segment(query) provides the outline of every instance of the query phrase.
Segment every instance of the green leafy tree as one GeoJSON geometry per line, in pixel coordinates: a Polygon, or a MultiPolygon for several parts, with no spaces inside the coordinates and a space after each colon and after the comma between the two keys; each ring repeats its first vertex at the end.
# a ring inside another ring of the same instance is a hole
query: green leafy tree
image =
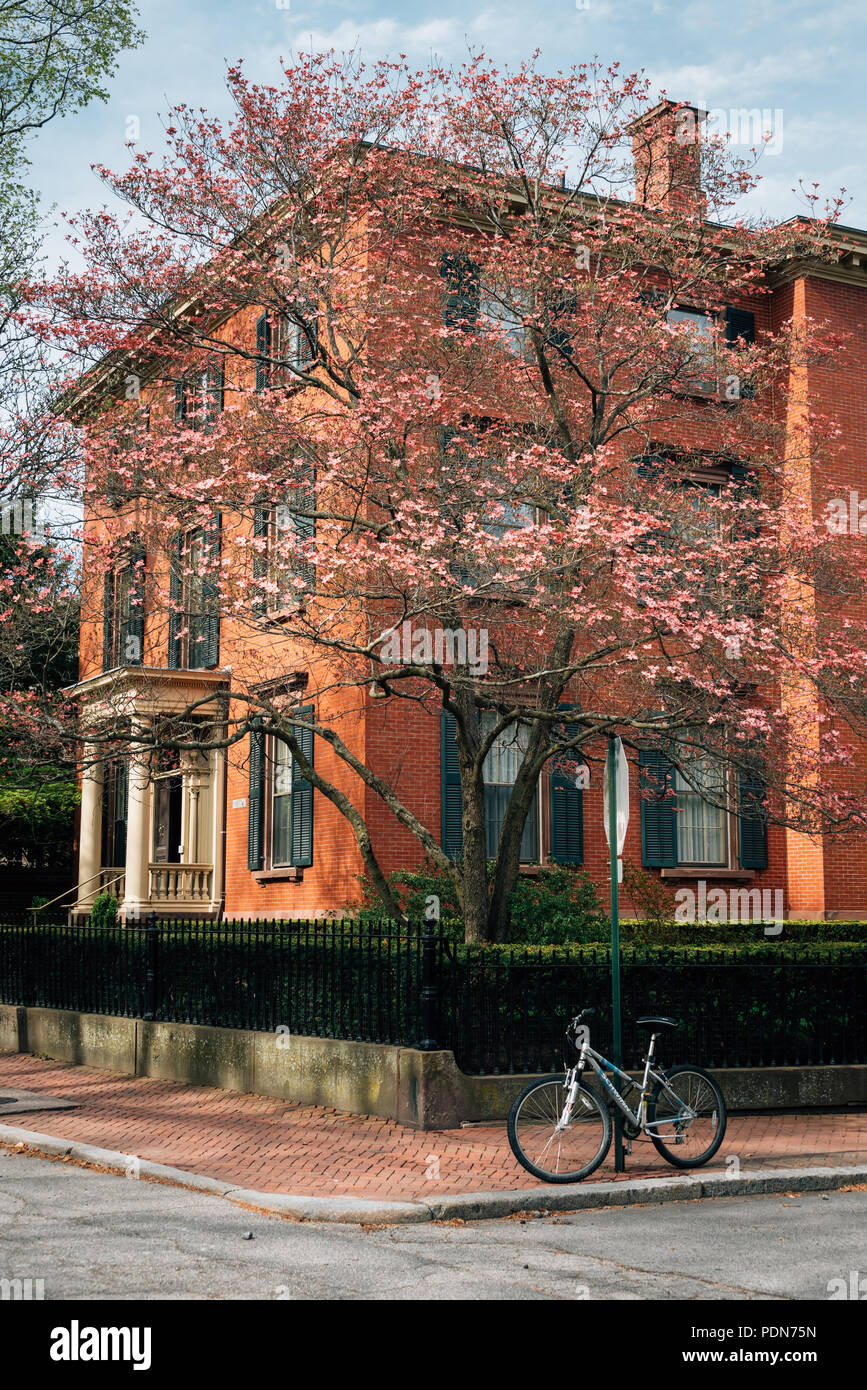
{"type": "MultiPolygon", "coordinates": [[[[0,506],[15,498],[37,498],[46,487],[66,489],[76,474],[75,436],[51,413],[52,385],[58,369],[51,355],[28,329],[22,318],[22,283],[38,273],[41,235],[38,193],[28,185],[28,145],[33,137],[58,116],[69,116],[95,100],[106,100],[119,53],[142,42],[135,6],[126,0],[0,0],[0,506]]],[[[47,758],[45,746],[35,756],[33,707],[40,703],[40,732],[45,735],[53,693],[76,677],[78,617],[77,575],[70,556],[50,543],[34,544],[32,538],[0,533],[0,606],[10,625],[0,641],[0,689],[12,697],[0,730],[0,862],[34,868],[55,868],[71,864],[75,808],[78,798],[67,747],[57,738],[47,758]]]]}
{"type": "Polygon", "coordinates": [[[69,116],[92,101],[108,99],[108,83],[122,50],[138,45],[144,37],[136,24],[137,10],[129,0],[0,0],[0,501],[26,488],[38,489],[69,464],[70,436],[46,411],[54,363],[22,323],[20,285],[37,270],[41,236],[38,194],[27,182],[29,140],[58,116],[69,116]]]}

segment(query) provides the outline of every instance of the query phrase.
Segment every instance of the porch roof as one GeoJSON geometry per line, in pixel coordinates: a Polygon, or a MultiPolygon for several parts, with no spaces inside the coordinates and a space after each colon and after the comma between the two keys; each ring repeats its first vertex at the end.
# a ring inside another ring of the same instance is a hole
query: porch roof
{"type": "Polygon", "coordinates": [[[93,718],[134,714],[142,716],[162,714],[181,714],[194,705],[200,705],[228,690],[231,672],[225,669],[199,670],[135,665],[117,667],[97,674],[66,688],[65,693],[80,701],[85,712],[93,718]]]}

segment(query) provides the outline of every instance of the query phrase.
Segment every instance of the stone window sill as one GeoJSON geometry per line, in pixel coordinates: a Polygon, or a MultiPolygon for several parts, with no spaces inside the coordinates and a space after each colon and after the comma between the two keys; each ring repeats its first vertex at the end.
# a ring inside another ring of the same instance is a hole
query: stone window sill
{"type": "Polygon", "coordinates": [[[303,869],[296,867],[280,867],[273,869],[256,871],[254,875],[255,879],[260,882],[278,881],[282,880],[294,882],[303,881],[303,869]]]}
{"type": "Polygon", "coordinates": [[[662,868],[660,872],[662,879],[728,880],[750,881],[756,877],[756,871],[745,869],[721,868],[703,868],[699,866],[685,866],[673,868],[662,868]]]}

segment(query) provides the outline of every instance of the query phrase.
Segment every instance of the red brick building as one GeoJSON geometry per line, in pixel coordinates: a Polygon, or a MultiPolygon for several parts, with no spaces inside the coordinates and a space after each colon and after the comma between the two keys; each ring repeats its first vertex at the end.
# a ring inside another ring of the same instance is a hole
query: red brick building
{"type": "MultiPolygon", "coordinates": [[[[125,911],[272,918],[335,913],[358,901],[362,862],[352,830],[343,815],[255,735],[242,748],[180,757],[160,771],[133,750],[109,763],[100,761],[97,749],[83,781],[78,909],[84,911],[102,886],[119,893],[125,911]]],[[[691,788],[675,786],[676,797],[665,810],[642,800],[633,768],[631,814],[624,855],[675,885],[781,890],[788,918],[867,918],[867,845],[851,842],[838,845],[770,825],[766,833],[714,808],[702,808],[691,788]]],[[[182,635],[143,602],[130,564],[108,576],[102,594],[90,593],[91,607],[104,613],[83,625],[78,699],[90,719],[98,719],[101,701],[123,706],[135,719],[167,718],[227,684],[226,667],[237,673],[250,657],[250,641],[231,616],[210,617],[191,595],[188,606],[202,622],[182,635]]],[[[823,263],[793,262],[776,266],[762,296],[726,308],[726,332],[746,340],[787,320],[826,319],[851,336],[847,369],[792,365],[793,399],[837,417],[841,440],[835,481],[842,499],[867,489],[867,232],[838,226],[833,234],[837,258],[823,263]]],[[[457,853],[460,819],[448,720],[377,698],[375,684],[362,695],[330,696],[327,708],[318,705],[319,674],[303,665],[289,635],[269,653],[259,679],[341,726],[341,736],[363,763],[387,772],[400,796],[443,845],[457,853]]],[[[524,833],[524,873],[554,861],[582,864],[605,892],[608,861],[598,777],[582,790],[545,771],[524,833]]],[[[423,856],[413,835],[400,827],[375,793],[354,780],[327,745],[316,742],[316,766],[337,785],[346,786],[368,825],[384,871],[418,866],[423,856]]],[[[190,404],[183,385],[171,398],[145,381],[142,394],[154,430],[182,422],[190,404]]],[[[270,328],[264,316],[244,310],[218,331],[250,345],[249,375],[270,328]]],[[[492,843],[496,841],[498,798],[508,786],[510,759],[505,749],[492,763],[490,806],[492,843]]],[[[223,378],[202,384],[212,411],[229,407],[240,382],[223,378]]],[[[808,470],[801,467],[795,483],[815,515],[823,504],[808,470]]],[[[686,303],[676,314],[704,331],[702,307],[686,303]]],[[[221,528],[224,557],[237,540],[237,530],[224,515],[221,528]]],[[[216,543],[204,527],[187,541],[193,548],[216,543]]],[[[849,776],[866,785],[867,752],[849,776]]],[[[445,277],[442,312],[448,315],[450,286],[445,277]]],[[[142,560],[148,574],[156,560],[142,560]]]]}

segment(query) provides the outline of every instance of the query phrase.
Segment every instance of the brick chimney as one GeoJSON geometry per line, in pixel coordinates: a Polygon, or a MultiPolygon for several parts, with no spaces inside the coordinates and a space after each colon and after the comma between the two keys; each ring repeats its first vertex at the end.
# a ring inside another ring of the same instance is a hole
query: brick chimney
{"type": "Polygon", "coordinates": [[[704,217],[706,213],[706,198],[701,185],[700,154],[700,127],[708,112],[697,107],[664,100],[633,121],[628,128],[632,138],[636,188],[635,199],[649,208],[659,208],[675,214],[704,217]]]}

